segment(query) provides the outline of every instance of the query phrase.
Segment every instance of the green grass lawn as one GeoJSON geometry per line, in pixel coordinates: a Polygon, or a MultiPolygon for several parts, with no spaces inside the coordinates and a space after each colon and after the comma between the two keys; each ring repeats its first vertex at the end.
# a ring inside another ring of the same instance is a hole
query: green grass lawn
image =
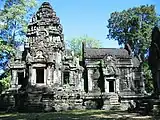
{"type": "Polygon", "coordinates": [[[0,120],[116,120],[114,119],[119,120],[150,120],[154,119],[150,116],[137,116],[137,114],[133,113],[129,113],[122,111],[114,111],[96,110],[73,110],[71,111],[58,112],[42,113],[14,113],[10,114],[6,113],[0,113],[0,120]]]}

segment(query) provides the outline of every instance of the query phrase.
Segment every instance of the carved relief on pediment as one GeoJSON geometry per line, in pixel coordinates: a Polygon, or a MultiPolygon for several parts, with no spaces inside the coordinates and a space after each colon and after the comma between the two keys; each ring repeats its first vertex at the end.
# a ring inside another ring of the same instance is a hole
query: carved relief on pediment
{"type": "Polygon", "coordinates": [[[103,74],[106,75],[118,75],[119,73],[119,71],[117,67],[116,66],[116,59],[112,56],[108,56],[110,55],[106,56],[105,56],[103,60],[104,61],[103,65],[104,63],[103,70],[103,74]]]}
{"type": "Polygon", "coordinates": [[[43,53],[43,51],[39,50],[36,52],[36,54],[35,58],[38,58],[43,59],[44,58],[43,53]]]}
{"type": "Polygon", "coordinates": [[[111,66],[105,66],[107,67],[103,68],[103,74],[106,75],[115,75],[115,71],[113,67],[111,66]]]}
{"type": "Polygon", "coordinates": [[[44,49],[44,47],[35,47],[31,49],[31,56],[33,57],[34,61],[38,61],[36,60],[40,61],[38,60],[42,61],[46,61],[47,60],[49,56],[47,51],[48,50],[44,49]]]}

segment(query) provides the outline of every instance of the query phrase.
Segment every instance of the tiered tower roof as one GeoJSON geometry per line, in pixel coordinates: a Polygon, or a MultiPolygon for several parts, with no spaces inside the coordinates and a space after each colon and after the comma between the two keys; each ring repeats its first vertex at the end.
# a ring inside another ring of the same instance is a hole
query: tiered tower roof
{"type": "Polygon", "coordinates": [[[61,23],[60,25],[60,21],[59,17],[56,16],[56,12],[52,9],[51,5],[47,2],[44,2],[41,6],[37,12],[32,18],[28,26],[28,28],[27,37],[31,36],[35,34],[36,34],[37,29],[39,29],[41,25],[42,30],[44,28],[46,28],[50,26],[54,26],[54,30],[53,31],[52,29],[52,33],[51,30],[50,31],[51,33],[55,34],[59,35],[62,34],[62,30],[63,30],[61,23]]]}

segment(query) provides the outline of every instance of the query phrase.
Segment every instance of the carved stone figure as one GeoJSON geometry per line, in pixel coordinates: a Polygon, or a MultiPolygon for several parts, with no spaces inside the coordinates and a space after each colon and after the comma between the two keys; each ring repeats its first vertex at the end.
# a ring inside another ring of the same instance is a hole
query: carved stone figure
{"type": "Polygon", "coordinates": [[[107,75],[117,75],[118,74],[118,70],[115,65],[115,61],[113,57],[111,56],[106,56],[104,59],[104,65],[105,63],[103,70],[104,74],[107,75]]]}
{"type": "Polygon", "coordinates": [[[44,58],[43,53],[41,50],[38,50],[36,53],[36,57],[34,58],[38,58],[43,59],[44,58]]]}
{"type": "Polygon", "coordinates": [[[99,71],[96,67],[93,71],[92,77],[93,81],[93,91],[97,91],[95,90],[100,91],[100,88],[98,86],[98,80],[100,76],[100,75],[99,71]]]}

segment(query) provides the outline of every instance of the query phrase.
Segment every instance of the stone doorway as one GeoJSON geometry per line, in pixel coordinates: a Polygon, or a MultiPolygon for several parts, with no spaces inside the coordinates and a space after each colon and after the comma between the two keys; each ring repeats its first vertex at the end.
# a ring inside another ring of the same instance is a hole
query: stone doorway
{"type": "Polygon", "coordinates": [[[107,77],[105,80],[105,92],[108,93],[112,93],[116,91],[116,86],[117,88],[116,83],[116,79],[113,77],[107,77]]]}
{"type": "Polygon", "coordinates": [[[24,81],[24,72],[18,72],[18,85],[22,85],[24,81]]]}
{"type": "Polygon", "coordinates": [[[36,83],[44,83],[44,69],[42,68],[37,68],[36,71],[36,83]]]}
{"type": "Polygon", "coordinates": [[[64,71],[63,76],[63,83],[65,84],[69,84],[69,72],[68,71],[64,71]]]}
{"type": "Polygon", "coordinates": [[[109,83],[109,92],[114,92],[114,86],[115,88],[114,81],[115,80],[110,80],[109,83]]]}

